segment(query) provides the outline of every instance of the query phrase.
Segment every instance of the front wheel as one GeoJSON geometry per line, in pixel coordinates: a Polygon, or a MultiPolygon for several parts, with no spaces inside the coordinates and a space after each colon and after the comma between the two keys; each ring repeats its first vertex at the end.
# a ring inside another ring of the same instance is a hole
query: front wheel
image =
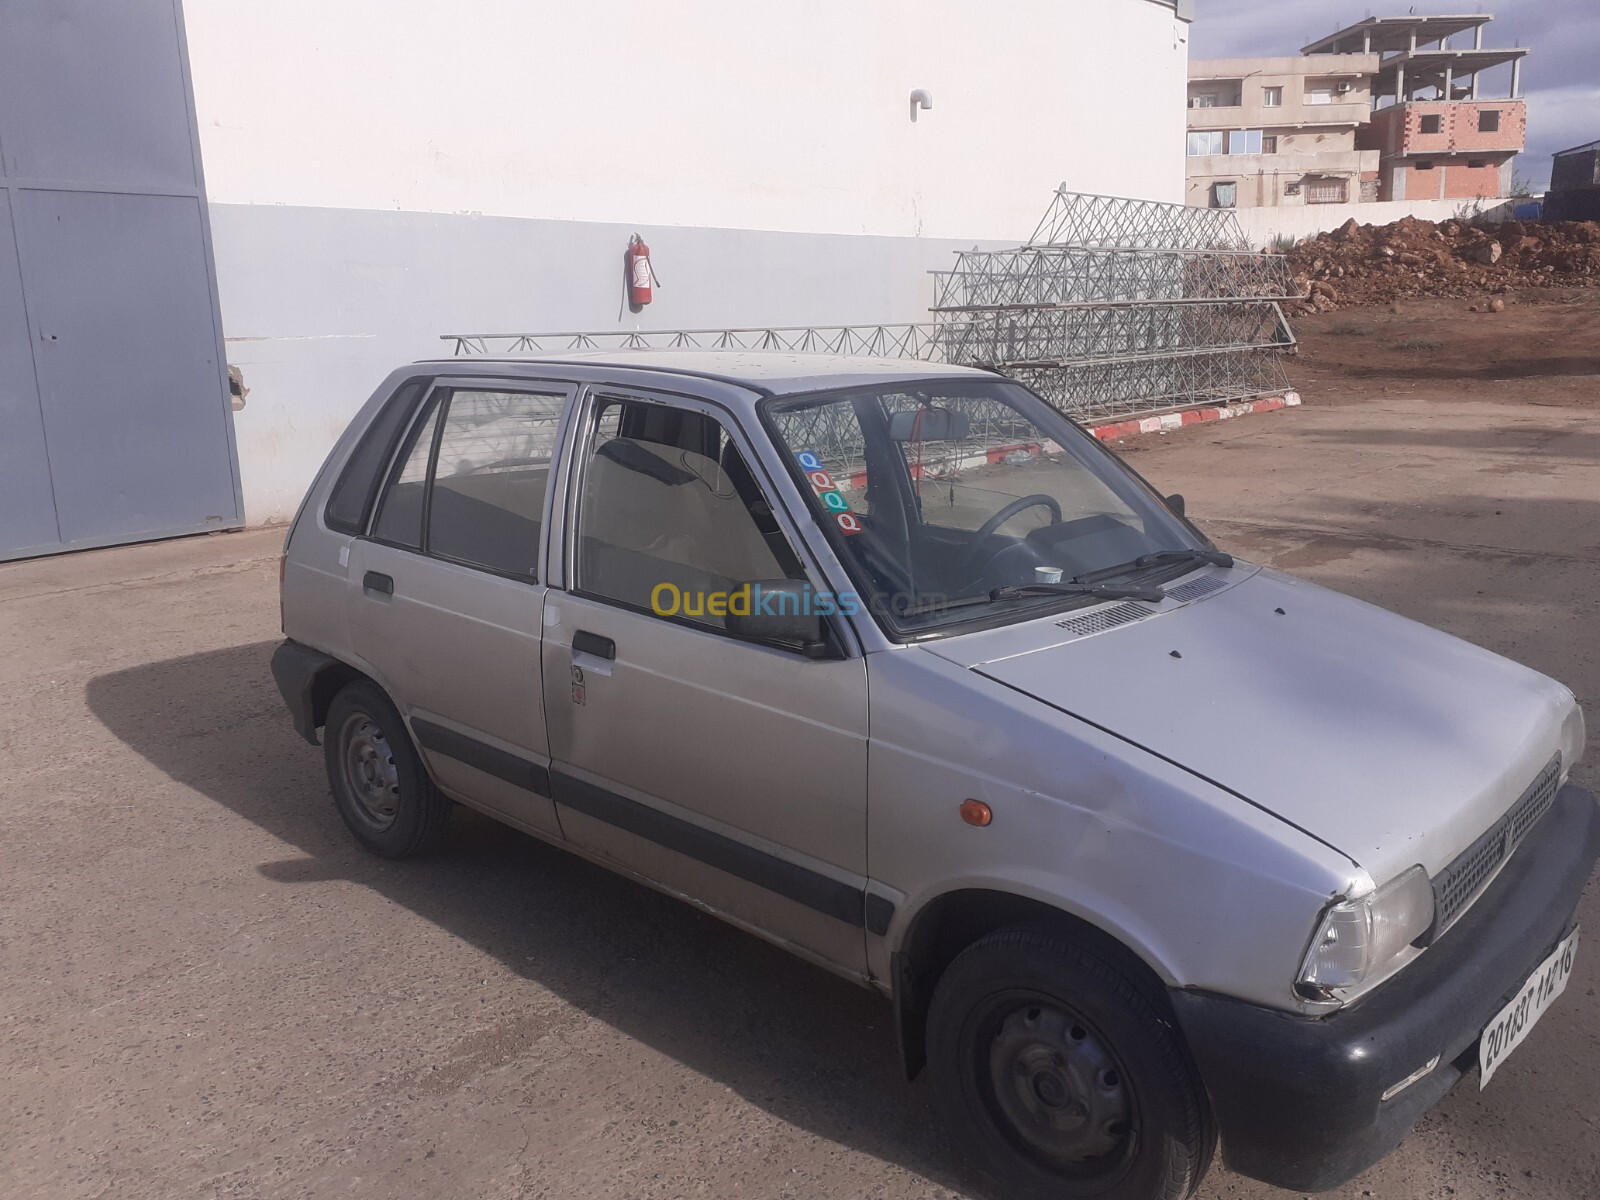
{"type": "Polygon", "coordinates": [[[985,936],[961,953],[940,978],[930,1005],[927,1033],[928,1062],[934,1104],[952,1137],[970,1161],[1000,1184],[1001,1194],[1021,1200],[1177,1200],[1193,1194],[1208,1166],[1215,1143],[1206,1102],[1187,1058],[1150,987],[1107,959],[1055,933],[1013,928],[985,936]]]}
{"type": "Polygon", "coordinates": [[[356,680],[340,690],[329,705],[324,734],[325,764],[335,804],[351,832],[366,848],[385,857],[404,858],[434,849],[444,840],[452,803],[436,789],[411,741],[400,714],[379,687],[367,680],[356,680]]]}

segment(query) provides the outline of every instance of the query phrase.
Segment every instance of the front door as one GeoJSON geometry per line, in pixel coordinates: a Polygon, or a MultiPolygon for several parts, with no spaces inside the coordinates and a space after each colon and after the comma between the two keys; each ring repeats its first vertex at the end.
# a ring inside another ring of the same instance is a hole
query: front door
{"type": "Polygon", "coordinates": [[[550,592],[544,648],[546,702],[558,808],[567,839],[854,975],[865,972],[862,924],[866,863],[866,676],[864,659],[850,651],[815,659],[796,646],[745,641],[727,630],[726,598],[751,582],[808,577],[755,474],[737,431],[714,407],[685,400],[599,393],[589,400],[575,444],[565,592],[550,592]]]}
{"type": "Polygon", "coordinates": [[[550,795],[539,647],[545,594],[540,568],[549,471],[558,428],[571,393],[558,387],[540,391],[465,384],[435,387],[421,408],[388,479],[368,535],[352,543],[348,586],[351,639],[355,651],[401,709],[439,784],[446,792],[537,833],[560,836],[550,795]]]}

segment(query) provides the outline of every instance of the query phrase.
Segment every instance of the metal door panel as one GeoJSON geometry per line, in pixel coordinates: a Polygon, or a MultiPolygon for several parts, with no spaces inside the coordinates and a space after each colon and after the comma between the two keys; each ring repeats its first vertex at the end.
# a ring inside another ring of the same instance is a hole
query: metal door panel
{"type": "Polygon", "coordinates": [[[193,191],[198,183],[178,15],[173,0],[0,0],[0,149],[4,152],[5,174],[17,179],[193,191]]]}
{"type": "Polygon", "coordinates": [[[842,920],[838,883],[860,894],[866,877],[866,679],[864,659],[813,660],[569,594],[552,592],[544,645],[547,714],[561,821],[569,839],[856,974],[864,970],[860,916],[842,920]],[[596,819],[594,804],[565,802],[560,773],[567,770],[630,801],[644,797],[660,812],[721,833],[749,848],[748,870],[691,845],[685,851],[663,846],[609,819],[596,819]],[[571,648],[579,630],[613,640],[616,658],[609,663],[571,648]],[[764,871],[793,882],[792,863],[810,878],[780,895],[759,883],[764,871]]]}
{"type": "Polygon", "coordinates": [[[233,526],[241,522],[232,454],[229,401],[220,364],[201,201],[192,197],[17,189],[15,217],[61,537],[68,546],[233,526]]]}
{"type": "Polygon", "coordinates": [[[515,823],[552,836],[561,835],[548,788],[549,749],[544,722],[540,651],[545,586],[507,578],[359,538],[351,546],[348,609],[351,645],[409,720],[437,781],[448,791],[499,812],[515,823]],[[363,586],[368,571],[389,577],[393,590],[388,595],[363,586]],[[417,722],[448,731],[431,740],[417,722]],[[529,786],[537,776],[546,782],[529,786]]]}
{"type": "Polygon", "coordinates": [[[44,429],[14,242],[8,191],[0,187],[0,559],[37,549],[55,547],[58,537],[44,429]]]}

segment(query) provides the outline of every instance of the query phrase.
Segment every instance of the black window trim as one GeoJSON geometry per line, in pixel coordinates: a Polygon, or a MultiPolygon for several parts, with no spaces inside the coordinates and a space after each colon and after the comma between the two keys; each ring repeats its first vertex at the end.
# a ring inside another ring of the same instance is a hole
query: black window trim
{"type": "Polygon", "coordinates": [[[363,530],[358,536],[366,541],[491,576],[531,586],[543,585],[547,542],[554,488],[547,485],[540,528],[540,542],[535,554],[536,569],[532,575],[509,572],[432,550],[429,544],[431,507],[437,461],[451,402],[456,391],[488,391],[562,398],[562,410],[552,442],[550,483],[553,479],[561,455],[563,427],[573,412],[580,386],[572,381],[507,379],[502,377],[435,376],[391,450],[363,530]],[[414,429],[431,418],[436,406],[441,415],[432,436],[425,478],[419,547],[407,545],[375,535],[375,525],[396,473],[404,467],[400,456],[414,429]]]}
{"type": "Polygon", "coordinates": [[[337,477],[328,492],[321,514],[322,524],[330,530],[350,536],[365,537],[375,517],[381,496],[385,492],[394,457],[415,422],[416,413],[431,393],[435,382],[432,376],[425,373],[409,376],[398,383],[353,445],[341,466],[337,477]],[[388,446],[368,488],[360,519],[353,524],[334,518],[331,509],[334,501],[353,466],[357,454],[375,434],[374,428],[391,407],[401,405],[411,408],[409,414],[397,424],[388,446]],[[424,384],[415,397],[405,401],[399,399],[406,389],[419,382],[424,384]]]}
{"type": "MultiPolygon", "coordinates": [[[[813,591],[818,590],[817,580],[827,577],[789,523],[785,506],[774,502],[772,485],[734,411],[703,396],[684,393],[655,392],[626,385],[592,382],[585,384],[574,411],[577,425],[569,442],[574,464],[569,474],[564,523],[563,588],[570,595],[730,641],[782,652],[801,659],[810,658],[801,647],[780,641],[746,636],[681,616],[660,614],[652,609],[587,590],[579,585],[577,543],[579,537],[583,489],[593,452],[601,407],[608,401],[642,403],[691,411],[706,409],[738,449],[768,505],[776,515],[783,534],[813,591]]],[[[822,660],[841,660],[856,656],[852,642],[840,627],[840,616],[823,616],[828,652],[822,660]]]]}

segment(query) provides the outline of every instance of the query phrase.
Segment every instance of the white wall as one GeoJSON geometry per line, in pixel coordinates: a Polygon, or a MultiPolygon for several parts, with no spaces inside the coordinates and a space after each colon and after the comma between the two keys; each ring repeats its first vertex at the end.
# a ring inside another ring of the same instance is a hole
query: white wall
{"type": "Polygon", "coordinates": [[[1181,132],[1186,29],[1168,7],[1145,0],[1009,0],[1005,5],[966,0],[608,0],[604,3],[535,0],[286,0],[251,6],[232,0],[188,0],[188,27],[209,192],[216,201],[904,236],[1019,238],[1027,233],[1064,177],[1078,190],[1179,201],[1182,167],[1171,151],[1181,132]],[[931,90],[935,107],[911,122],[907,99],[915,87],[931,90]]]}
{"type": "Polygon", "coordinates": [[[409,0],[185,0],[187,31],[228,352],[252,391],[235,421],[247,515],[252,522],[288,517],[337,432],[381,377],[399,362],[443,353],[438,333],[892,322],[927,320],[928,270],[947,265],[955,248],[1018,242],[1030,234],[1062,180],[1075,190],[1182,201],[1186,25],[1153,0],[791,0],[753,4],[746,0],[459,0],[454,4],[409,0]],[[620,308],[621,253],[634,229],[649,241],[663,285],[653,306],[635,317],[620,308]],[[909,94],[928,89],[934,107],[910,120],[909,94]]]}
{"type": "Polygon", "coordinates": [[[1510,200],[1491,199],[1482,201],[1481,210],[1473,200],[1445,200],[1403,201],[1248,208],[1240,208],[1235,215],[1252,247],[1267,248],[1278,236],[1292,236],[1298,240],[1337,228],[1352,218],[1362,225],[1385,225],[1409,216],[1431,221],[1443,221],[1478,212],[1492,220],[1509,215],[1510,200]]]}

